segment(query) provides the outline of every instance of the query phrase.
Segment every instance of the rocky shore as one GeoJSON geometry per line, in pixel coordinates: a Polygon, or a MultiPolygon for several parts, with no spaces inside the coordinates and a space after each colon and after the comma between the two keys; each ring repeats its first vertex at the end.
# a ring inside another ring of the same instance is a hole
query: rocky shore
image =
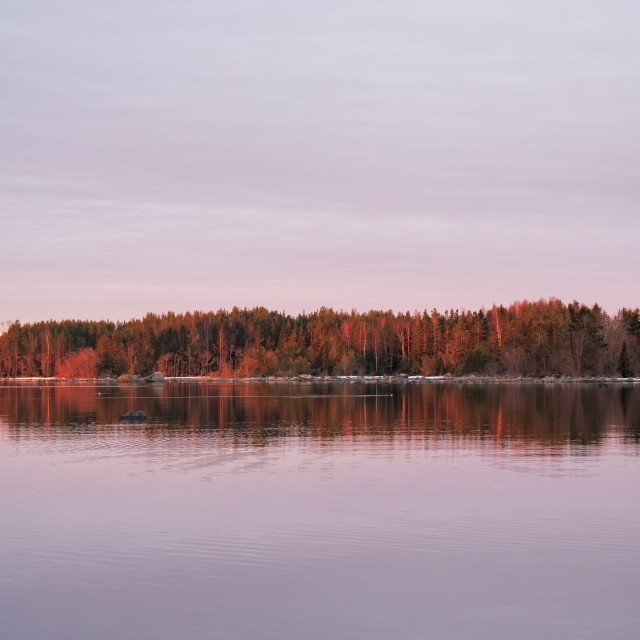
{"type": "Polygon", "coordinates": [[[449,374],[441,376],[426,376],[402,374],[385,376],[317,376],[306,374],[290,377],[267,376],[263,377],[222,378],[200,377],[165,377],[167,381],[179,382],[232,383],[254,383],[259,382],[287,384],[312,383],[336,383],[395,384],[542,384],[576,384],[585,383],[606,386],[617,384],[640,384],[640,378],[624,378],[603,376],[593,377],[548,376],[544,377],[488,376],[475,375],[455,376],[449,374]]]}
{"type": "Polygon", "coordinates": [[[159,372],[155,372],[147,376],[132,374],[124,374],[118,377],[111,375],[99,378],[45,378],[41,377],[0,379],[6,382],[96,382],[116,384],[161,384],[165,382],[178,383],[203,383],[210,384],[249,383],[294,384],[334,383],[353,384],[359,383],[370,384],[457,384],[461,385],[504,384],[595,384],[599,386],[606,386],[626,384],[640,384],[640,378],[626,378],[605,376],[591,377],[574,377],[562,375],[555,375],[543,377],[533,377],[498,375],[475,375],[455,376],[448,374],[441,376],[427,376],[400,374],[384,376],[318,376],[307,374],[295,376],[258,376],[234,377],[186,376],[182,377],[166,376],[159,372]]]}

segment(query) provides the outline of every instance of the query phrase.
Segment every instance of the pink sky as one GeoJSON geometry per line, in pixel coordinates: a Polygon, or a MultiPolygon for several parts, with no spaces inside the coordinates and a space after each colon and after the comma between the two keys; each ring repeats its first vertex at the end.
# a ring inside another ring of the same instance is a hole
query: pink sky
{"type": "Polygon", "coordinates": [[[608,311],[638,306],[640,166],[640,46],[636,31],[640,10],[635,2],[596,3],[543,0],[518,7],[506,0],[414,3],[328,2],[310,5],[291,2],[191,2],[187,7],[159,0],[152,9],[142,1],[104,3],[63,1],[55,5],[27,1],[6,9],[0,28],[0,71],[2,78],[0,181],[0,321],[72,317],[124,319],[155,311],[262,306],[293,312],[321,307],[406,310],[479,307],[549,296],[602,304],[608,311]]]}

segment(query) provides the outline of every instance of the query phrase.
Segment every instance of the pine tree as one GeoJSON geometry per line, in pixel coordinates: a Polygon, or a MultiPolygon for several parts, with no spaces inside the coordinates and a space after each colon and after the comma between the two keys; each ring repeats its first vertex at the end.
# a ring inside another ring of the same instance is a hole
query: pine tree
{"type": "Polygon", "coordinates": [[[622,347],[619,358],[619,370],[622,377],[630,377],[631,373],[630,368],[630,364],[626,341],[624,341],[622,347]]]}

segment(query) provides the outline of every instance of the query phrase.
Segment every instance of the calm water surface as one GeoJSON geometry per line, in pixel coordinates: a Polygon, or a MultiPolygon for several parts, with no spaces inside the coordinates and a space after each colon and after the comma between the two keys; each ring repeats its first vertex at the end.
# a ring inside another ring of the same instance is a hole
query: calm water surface
{"type": "Polygon", "coordinates": [[[0,385],[0,637],[10,639],[242,639],[605,638],[637,638],[640,626],[640,391],[637,387],[555,386],[392,386],[355,384],[237,385],[180,384],[135,387],[0,385]],[[123,424],[118,416],[132,408],[142,408],[151,418],[145,425],[123,424]]]}

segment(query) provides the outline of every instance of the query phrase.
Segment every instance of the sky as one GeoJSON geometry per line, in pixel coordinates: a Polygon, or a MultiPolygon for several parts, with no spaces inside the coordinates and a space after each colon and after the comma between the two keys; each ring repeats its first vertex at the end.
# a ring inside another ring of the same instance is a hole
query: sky
{"type": "Polygon", "coordinates": [[[409,1],[343,0],[187,0],[0,1],[0,321],[81,318],[123,320],[156,312],[263,306],[292,313],[328,306],[345,309],[472,309],[548,297],[599,304],[610,312],[640,305],[640,117],[640,4],[635,0],[433,0],[409,1]]]}

